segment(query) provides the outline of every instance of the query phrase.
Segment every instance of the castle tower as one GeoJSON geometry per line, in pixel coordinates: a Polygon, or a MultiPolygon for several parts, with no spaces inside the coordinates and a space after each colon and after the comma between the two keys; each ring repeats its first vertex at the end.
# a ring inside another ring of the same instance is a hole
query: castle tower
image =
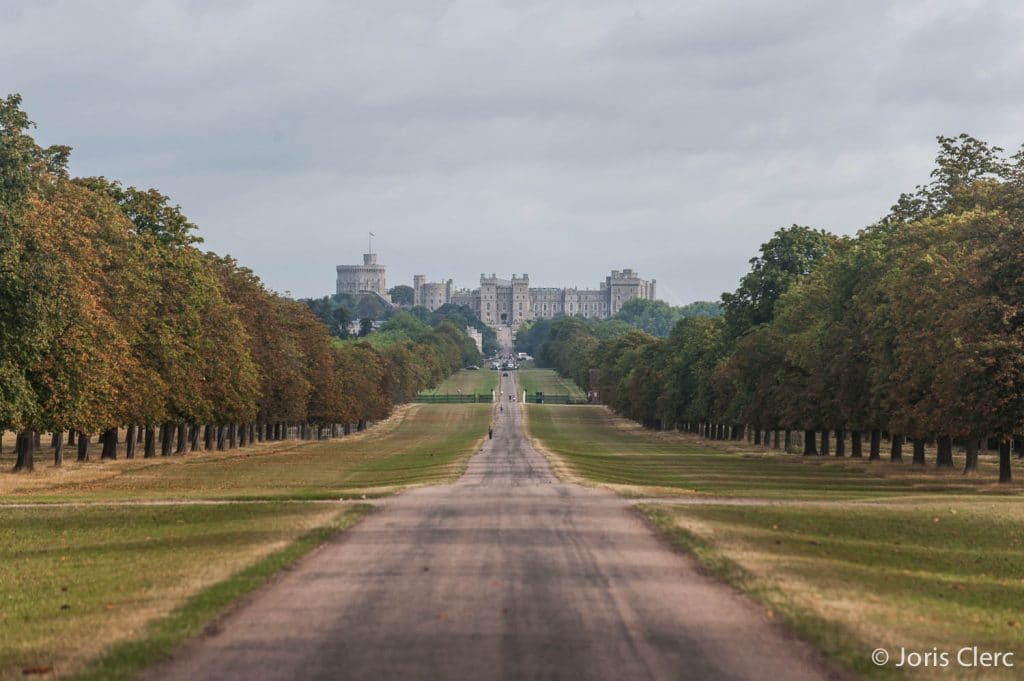
{"type": "Polygon", "coordinates": [[[347,293],[351,294],[363,292],[369,292],[374,293],[387,300],[386,267],[378,263],[376,254],[368,253],[363,255],[363,265],[337,265],[336,270],[337,275],[336,290],[338,294],[347,293]]]}

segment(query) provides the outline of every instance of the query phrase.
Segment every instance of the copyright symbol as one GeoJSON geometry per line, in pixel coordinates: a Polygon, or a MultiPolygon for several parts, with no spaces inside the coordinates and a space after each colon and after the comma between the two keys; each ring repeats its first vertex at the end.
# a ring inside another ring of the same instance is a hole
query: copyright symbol
{"type": "Polygon", "coordinates": [[[889,653],[884,648],[878,648],[873,651],[871,655],[872,662],[877,666],[884,666],[889,660],[889,653]]]}

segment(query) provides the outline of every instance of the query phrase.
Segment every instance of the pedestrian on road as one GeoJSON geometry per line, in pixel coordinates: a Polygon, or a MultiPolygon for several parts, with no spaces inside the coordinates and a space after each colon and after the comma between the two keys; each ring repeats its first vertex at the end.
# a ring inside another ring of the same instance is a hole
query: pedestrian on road
{"type": "Polygon", "coordinates": [[[489,427],[488,430],[488,437],[489,439],[493,439],[493,427],[489,427]]]}

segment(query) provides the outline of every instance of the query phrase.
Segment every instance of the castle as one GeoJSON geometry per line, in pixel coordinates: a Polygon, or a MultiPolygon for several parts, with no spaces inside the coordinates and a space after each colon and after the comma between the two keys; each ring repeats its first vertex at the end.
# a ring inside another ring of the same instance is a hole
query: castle
{"type": "Polygon", "coordinates": [[[615,315],[624,303],[633,299],[655,300],[656,294],[656,280],[643,280],[631,269],[613,271],[597,289],[530,287],[529,275],[525,274],[504,279],[491,275],[481,274],[479,289],[453,290],[451,279],[441,283],[428,283],[423,275],[414,277],[414,291],[415,303],[433,310],[447,303],[468,306],[485,323],[494,328],[505,326],[517,328],[525,321],[542,318],[550,318],[560,315],[604,319],[615,315]]]}
{"type": "MultiPolygon", "coordinates": [[[[635,299],[655,300],[656,280],[643,280],[631,269],[615,270],[595,289],[531,287],[528,274],[502,279],[493,274],[481,274],[479,289],[455,289],[451,278],[441,282],[428,282],[424,275],[416,275],[413,281],[414,305],[425,307],[433,311],[448,303],[468,306],[485,323],[495,329],[517,328],[525,321],[562,315],[602,319],[614,316],[625,302],[635,299]]],[[[337,265],[337,293],[374,292],[389,301],[385,281],[385,266],[378,264],[376,254],[365,254],[363,265],[337,265]]]]}
{"type": "Polygon", "coordinates": [[[387,267],[378,263],[376,254],[372,253],[363,254],[363,265],[337,265],[336,270],[337,275],[336,284],[336,294],[348,293],[352,294],[368,292],[377,294],[386,301],[390,300],[387,291],[385,272],[387,267]]]}

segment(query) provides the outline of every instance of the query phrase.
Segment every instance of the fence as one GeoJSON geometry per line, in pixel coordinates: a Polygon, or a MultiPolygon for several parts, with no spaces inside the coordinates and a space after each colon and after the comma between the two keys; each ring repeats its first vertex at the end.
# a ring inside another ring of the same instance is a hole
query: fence
{"type": "Polygon", "coordinates": [[[585,397],[579,397],[567,394],[530,393],[526,393],[526,402],[537,404],[566,404],[570,405],[577,404],[587,404],[591,402],[585,397]]]}
{"type": "Polygon", "coordinates": [[[493,397],[491,393],[483,394],[440,394],[424,393],[416,396],[415,402],[422,403],[493,403],[493,397]]]}

